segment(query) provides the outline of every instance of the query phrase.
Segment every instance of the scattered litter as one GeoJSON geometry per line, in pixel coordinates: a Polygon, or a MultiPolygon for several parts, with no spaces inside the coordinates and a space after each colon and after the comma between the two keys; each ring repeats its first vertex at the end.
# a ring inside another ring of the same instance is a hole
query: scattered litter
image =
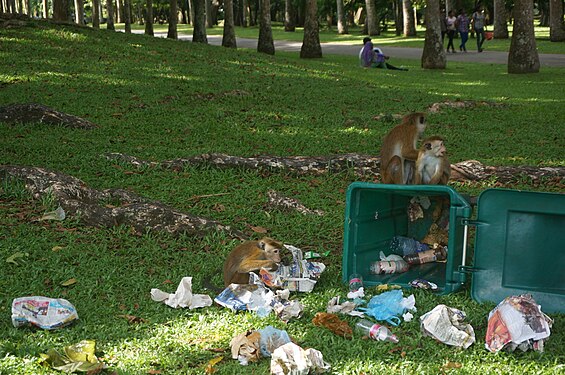
{"type": "Polygon", "coordinates": [[[36,326],[43,329],[49,330],[63,327],[68,325],[78,318],[76,308],[68,301],[64,299],[56,299],[39,296],[32,296],[28,297],[15,298],[12,303],[12,322],[15,328],[26,325],[36,326]]]}
{"type": "Polygon", "coordinates": [[[399,285],[384,284],[380,284],[376,286],[376,291],[380,293],[386,291],[392,290],[401,289],[401,286],[399,285]]]}
{"type": "Polygon", "coordinates": [[[362,275],[355,273],[354,273],[350,275],[348,285],[349,283],[349,291],[351,292],[355,292],[359,290],[359,289],[363,287],[363,279],[362,275]]]}
{"type": "Polygon", "coordinates": [[[288,289],[276,291],[275,296],[271,304],[272,308],[275,313],[282,321],[287,322],[292,318],[299,318],[302,314],[304,307],[300,301],[296,300],[289,300],[290,291],[288,289]]]}
{"type": "Polygon", "coordinates": [[[261,354],[260,351],[260,342],[261,336],[259,332],[255,331],[247,331],[247,332],[236,336],[232,339],[230,343],[232,356],[233,359],[237,359],[241,365],[248,365],[249,362],[255,362],[259,360],[261,354]]]}
{"type": "Polygon", "coordinates": [[[448,245],[448,230],[440,228],[436,223],[432,223],[428,232],[422,240],[422,242],[433,245],[437,244],[444,245],[448,245]]]}
{"type": "Polygon", "coordinates": [[[191,309],[210,306],[212,305],[212,300],[208,295],[202,294],[192,294],[192,277],[183,277],[180,282],[175,293],[171,294],[167,293],[155,288],[151,289],[151,299],[157,302],[163,302],[167,305],[174,308],[182,307],[183,308],[187,307],[191,309]]]}
{"type": "Polygon", "coordinates": [[[213,300],[220,305],[228,308],[234,311],[246,311],[244,310],[255,311],[264,308],[268,310],[267,315],[270,311],[269,307],[274,297],[274,293],[260,284],[231,284],[213,300]]]}
{"type": "Polygon", "coordinates": [[[361,287],[356,291],[348,292],[347,297],[348,299],[352,299],[361,298],[365,296],[364,289],[365,288],[361,287]]]}
{"type": "Polygon", "coordinates": [[[66,216],[65,212],[61,206],[59,206],[56,210],[44,213],[42,217],[38,219],[38,221],[49,220],[55,220],[60,221],[65,220],[66,216]]]}
{"type": "Polygon", "coordinates": [[[311,348],[305,350],[291,341],[275,350],[272,355],[270,370],[272,375],[298,375],[317,374],[329,371],[331,367],[328,363],[324,362],[322,353],[315,349],[311,348]]]}
{"type": "Polygon", "coordinates": [[[366,315],[371,316],[380,321],[386,321],[390,324],[396,326],[402,321],[398,318],[408,310],[416,311],[414,296],[404,297],[401,290],[391,290],[372,297],[367,306],[367,308],[359,308],[359,310],[364,311],[366,315]]]}
{"type": "Polygon", "coordinates": [[[308,259],[325,257],[329,256],[330,252],[329,250],[322,253],[317,253],[312,251],[308,251],[305,253],[304,254],[304,259],[308,259]]]}
{"type": "Polygon", "coordinates": [[[340,297],[336,296],[329,301],[327,305],[327,313],[333,314],[338,313],[348,314],[348,315],[361,317],[365,316],[363,312],[354,310],[358,305],[354,302],[350,301],[346,301],[340,304],[340,297]]]}
{"type": "Polygon", "coordinates": [[[438,288],[437,284],[428,281],[423,279],[415,279],[408,284],[414,288],[424,289],[427,290],[436,291],[438,288]]]}
{"type": "Polygon", "coordinates": [[[271,357],[272,353],[279,347],[292,341],[286,331],[277,329],[271,326],[267,326],[266,328],[258,330],[260,337],[260,352],[263,357],[271,357]]]}
{"type": "Polygon", "coordinates": [[[486,348],[492,352],[497,352],[503,349],[513,351],[518,348],[523,351],[532,350],[543,352],[544,347],[544,343],[550,335],[550,329],[553,323],[552,319],[543,313],[531,295],[527,294],[516,296],[512,296],[508,297],[501,302],[489,313],[488,326],[486,336],[486,348]]]}
{"type": "Polygon", "coordinates": [[[288,266],[281,265],[276,271],[270,272],[265,269],[260,269],[260,274],[261,278],[265,284],[270,287],[278,287],[292,291],[305,292],[311,292],[321,274],[325,269],[325,264],[317,262],[312,262],[304,260],[302,250],[294,246],[285,244],[284,246],[292,253],[293,259],[292,263],[288,266]]]}
{"type": "Polygon", "coordinates": [[[105,364],[99,361],[95,354],[95,341],[89,340],[84,340],[74,345],[68,346],[64,348],[64,355],[54,349],[50,349],[47,354],[41,354],[41,359],[55,369],[69,373],[76,372],[87,372],[93,374],[98,373],[105,368],[105,364]]]}
{"type": "Polygon", "coordinates": [[[393,254],[386,256],[381,250],[380,255],[380,261],[374,262],[370,264],[370,273],[375,274],[383,274],[402,273],[408,271],[409,267],[408,263],[399,255],[393,254]]]}
{"type": "Polygon", "coordinates": [[[408,322],[412,320],[414,316],[413,315],[412,313],[408,312],[407,312],[402,315],[403,316],[403,320],[406,322],[408,322]]]}
{"type": "Polygon", "coordinates": [[[421,330],[424,336],[429,336],[445,344],[455,346],[466,349],[475,342],[475,335],[472,325],[462,322],[466,317],[464,312],[454,308],[449,307],[445,305],[437,305],[434,309],[420,317],[421,330]]]}
{"type": "Polygon", "coordinates": [[[352,329],[346,321],[342,321],[336,314],[320,312],[318,311],[312,321],[313,325],[325,327],[337,335],[343,337],[347,339],[351,339],[353,335],[352,334],[352,329]]]}
{"type": "Polygon", "coordinates": [[[374,340],[382,341],[386,341],[396,343],[400,342],[398,339],[387,327],[377,324],[365,319],[362,319],[356,323],[357,330],[361,332],[361,334],[374,340]]]}

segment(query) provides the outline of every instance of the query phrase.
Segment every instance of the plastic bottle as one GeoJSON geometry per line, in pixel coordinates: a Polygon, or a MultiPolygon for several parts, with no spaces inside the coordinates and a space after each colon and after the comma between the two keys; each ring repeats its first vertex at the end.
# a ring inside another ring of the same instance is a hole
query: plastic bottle
{"type": "Polygon", "coordinates": [[[370,320],[362,319],[356,323],[356,327],[362,334],[367,336],[374,340],[383,341],[387,341],[395,343],[398,343],[398,339],[387,327],[368,321],[370,320]]]}
{"type": "Polygon", "coordinates": [[[447,255],[445,248],[442,245],[437,248],[424,251],[409,255],[404,256],[403,258],[408,264],[412,265],[428,263],[432,262],[445,260],[447,255]]]}
{"type": "Polygon", "coordinates": [[[418,241],[412,238],[401,236],[396,236],[391,239],[390,248],[391,252],[398,255],[403,256],[414,254],[419,252],[428,250],[429,246],[418,241]]]}
{"type": "Polygon", "coordinates": [[[356,292],[360,289],[359,288],[363,287],[363,279],[361,275],[356,273],[350,275],[349,280],[349,291],[352,292],[356,292]]]}
{"type": "Polygon", "coordinates": [[[370,264],[370,272],[373,274],[383,274],[402,273],[408,271],[409,267],[408,263],[403,260],[394,260],[390,261],[380,261],[374,262],[370,264]]]}

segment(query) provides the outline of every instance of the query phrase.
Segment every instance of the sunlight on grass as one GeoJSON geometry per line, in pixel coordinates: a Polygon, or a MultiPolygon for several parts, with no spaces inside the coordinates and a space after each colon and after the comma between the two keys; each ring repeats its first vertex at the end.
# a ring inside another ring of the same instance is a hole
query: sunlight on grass
{"type": "Polygon", "coordinates": [[[348,134],[353,134],[366,135],[371,133],[372,132],[368,129],[366,128],[362,128],[351,127],[344,129],[340,130],[340,132],[348,134]]]}

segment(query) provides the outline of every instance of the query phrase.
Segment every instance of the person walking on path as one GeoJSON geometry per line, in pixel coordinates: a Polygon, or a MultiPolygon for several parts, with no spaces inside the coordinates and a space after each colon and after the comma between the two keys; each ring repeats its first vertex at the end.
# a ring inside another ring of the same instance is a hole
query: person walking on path
{"type": "Polygon", "coordinates": [[[455,36],[456,32],[456,18],[453,11],[449,11],[448,16],[445,20],[447,30],[448,42],[447,48],[447,52],[449,52],[450,48],[452,53],[456,52],[454,48],[453,40],[455,36]]]}
{"type": "Polygon", "coordinates": [[[476,34],[477,48],[478,52],[483,52],[482,46],[485,39],[485,32],[484,28],[485,24],[485,17],[484,8],[481,6],[479,6],[472,15],[472,26],[476,34]]]}
{"type": "Polygon", "coordinates": [[[456,24],[457,30],[461,37],[461,43],[459,47],[460,51],[467,52],[466,43],[468,39],[469,33],[469,27],[470,21],[464,9],[461,9],[459,13],[460,13],[456,20],[456,24]]]}

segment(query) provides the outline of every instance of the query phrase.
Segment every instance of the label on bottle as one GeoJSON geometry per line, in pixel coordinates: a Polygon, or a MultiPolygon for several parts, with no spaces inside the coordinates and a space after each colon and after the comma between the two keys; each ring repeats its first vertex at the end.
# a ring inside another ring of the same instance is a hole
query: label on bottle
{"type": "Polygon", "coordinates": [[[377,324],[375,324],[370,328],[369,333],[369,337],[372,339],[379,340],[379,330],[381,327],[381,325],[377,324]]]}
{"type": "Polygon", "coordinates": [[[435,252],[435,250],[428,250],[418,253],[419,262],[422,264],[425,263],[435,262],[437,260],[435,252]]]}

